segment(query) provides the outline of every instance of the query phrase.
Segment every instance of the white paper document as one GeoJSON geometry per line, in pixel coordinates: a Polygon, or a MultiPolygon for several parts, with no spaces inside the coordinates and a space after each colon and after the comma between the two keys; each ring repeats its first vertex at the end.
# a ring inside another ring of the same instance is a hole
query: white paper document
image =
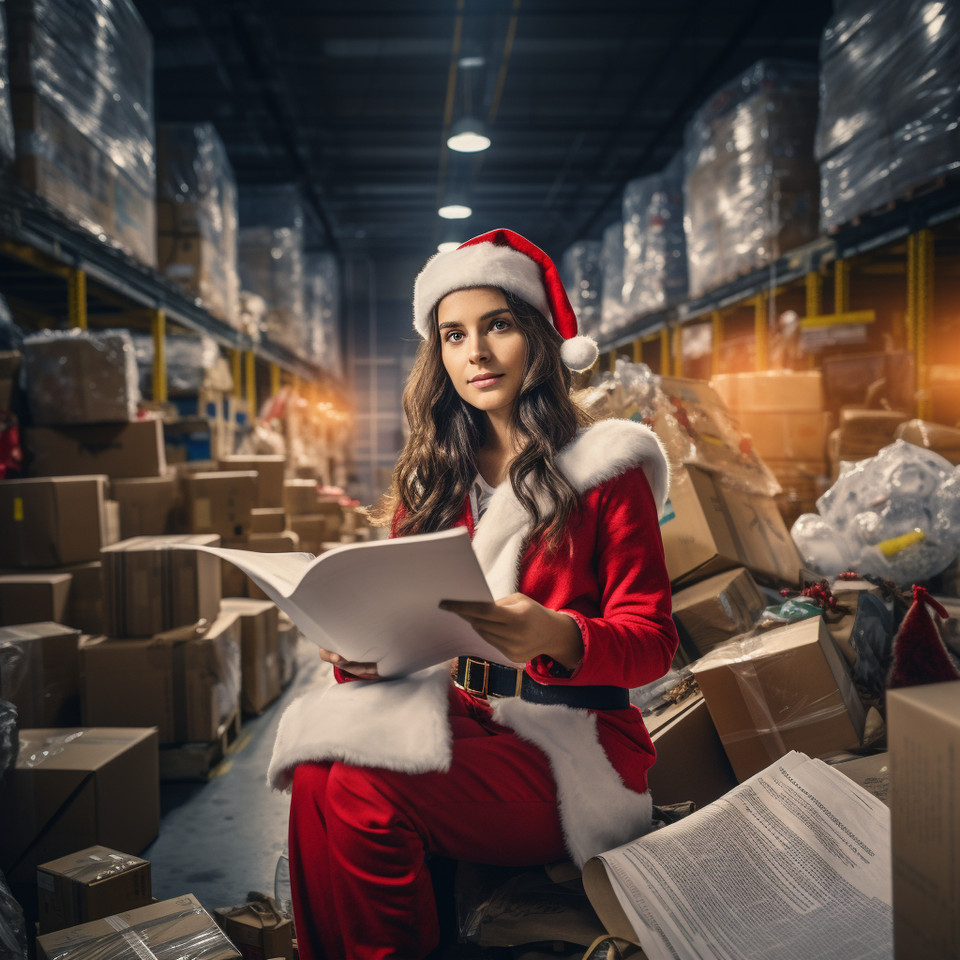
{"type": "MultiPolygon", "coordinates": [[[[829,765],[793,751],[721,798],[681,821],[604,854],[587,864],[583,880],[604,920],[602,869],[648,960],[802,960],[829,956],[833,960],[889,960],[893,957],[891,868],[889,810],[885,805],[829,765]]],[[[608,928],[619,923],[607,900],[608,928]]]]}
{"type": "Polygon", "coordinates": [[[442,532],[340,546],[315,557],[305,553],[264,553],[216,547],[186,547],[214,554],[242,569],[296,624],[307,639],[352,661],[377,663],[381,677],[404,675],[466,654],[510,666],[516,666],[482,638],[459,616],[437,608],[441,600],[488,601],[494,600],[472,548],[466,528],[457,528],[442,532]]]}

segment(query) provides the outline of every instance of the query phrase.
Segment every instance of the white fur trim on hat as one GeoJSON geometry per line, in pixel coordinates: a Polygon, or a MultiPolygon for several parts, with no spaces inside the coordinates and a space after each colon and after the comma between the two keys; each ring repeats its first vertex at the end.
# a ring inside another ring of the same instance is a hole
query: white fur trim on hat
{"type": "Polygon", "coordinates": [[[595,340],[581,334],[563,341],[560,348],[561,359],[567,368],[578,373],[588,370],[596,361],[599,355],[599,349],[595,340]]]}
{"type": "Polygon", "coordinates": [[[537,309],[548,321],[553,322],[539,265],[527,255],[510,247],[485,242],[434,255],[426,264],[416,279],[414,294],[414,328],[423,339],[428,337],[431,312],[445,295],[458,290],[486,286],[492,286],[511,292],[537,309]]]}

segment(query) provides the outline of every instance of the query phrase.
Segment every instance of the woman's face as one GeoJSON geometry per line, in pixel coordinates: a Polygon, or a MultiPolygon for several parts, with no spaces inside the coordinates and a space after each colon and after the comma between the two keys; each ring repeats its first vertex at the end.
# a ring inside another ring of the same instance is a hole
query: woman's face
{"type": "Polygon", "coordinates": [[[444,297],[438,305],[437,314],[443,364],[459,396],[470,405],[486,413],[511,412],[519,394],[525,371],[526,342],[507,306],[504,294],[498,288],[482,287],[452,292],[444,297]]]}

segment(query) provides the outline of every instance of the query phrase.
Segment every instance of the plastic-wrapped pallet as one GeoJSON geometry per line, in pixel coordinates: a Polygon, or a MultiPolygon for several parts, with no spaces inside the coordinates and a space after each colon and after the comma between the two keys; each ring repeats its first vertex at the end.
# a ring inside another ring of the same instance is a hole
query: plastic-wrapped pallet
{"type": "Polygon", "coordinates": [[[304,317],[303,211],[297,187],[293,185],[246,187],[241,191],[239,204],[238,259],[241,289],[264,300],[264,309],[260,319],[260,333],[272,341],[298,353],[303,353],[308,342],[308,332],[304,317]]]}
{"type": "Polygon", "coordinates": [[[588,336],[596,336],[601,322],[601,302],[603,278],[602,267],[602,244],[598,241],[581,241],[571,245],[563,254],[561,262],[561,271],[565,287],[578,320],[578,327],[581,333],[588,336]]]}
{"type": "Polygon", "coordinates": [[[614,334],[625,326],[628,318],[623,301],[623,277],[624,255],[623,228],[622,221],[616,221],[604,229],[602,236],[602,272],[603,276],[601,310],[601,321],[598,333],[601,338],[614,334]]]}
{"type": "Polygon", "coordinates": [[[813,140],[817,114],[817,73],[814,65],[763,59],[714,93],[695,114],[685,130],[684,212],[690,293],[695,296],[745,273],[765,266],[789,250],[817,236],[818,172],[813,156],[813,140]]]}
{"type": "Polygon", "coordinates": [[[15,153],[14,140],[14,131],[9,83],[8,54],[8,39],[5,13],[0,6],[0,163],[5,165],[13,162],[15,153]]]}
{"type": "Polygon", "coordinates": [[[960,115],[960,10],[955,3],[933,0],[839,0],[821,38],[820,112],[816,140],[816,154],[821,166],[821,226],[827,230],[884,205],[960,166],[960,135],[956,118],[960,115]]]}
{"type": "Polygon", "coordinates": [[[307,357],[336,375],[342,373],[342,364],[339,333],[340,303],[339,269],[336,257],[330,253],[313,253],[304,255],[304,314],[307,325],[307,357]]]}
{"type": "Polygon", "coordinates": [[[683,154],[679,154],[659,173],[629,181],[624,190],[622,205],[624,240],[623,301],[628,315],[635,316],[657,310],[684,296],[687,291],[686,245],[683,222],[683,154]]]}
{"type": "MultiPolygon", "coordinates": [[[[168,396],[195,396],[205,387],[213,372],[221,362],[219,345],[212,337],[167,334],[164,343],[168,396]]],[[[141,395],[153,396],[153,376],[154,344],[152,336],[146,334],[130,332],[135,351],[141,395]]]]}
{"type": "Polygon", "coordinates": [[[16,168],[19,185],[43,198],[72,220],[98,235],[102,234],[141,261],[152,266],[156,264],[155,160],[152,74],[153,50],[151,37],[132,0],[7,0],[12,98],[17,150],[16,168]]]}
{"type": "Polygon", "coordinates": [[[157,167],[158,267],[160,272],[183,287],[213,315],[235,326],[239,325],[239,282],[237,272],[237,191],[233,172],[222,141],[212,123],[157,125],[157,167]]]}

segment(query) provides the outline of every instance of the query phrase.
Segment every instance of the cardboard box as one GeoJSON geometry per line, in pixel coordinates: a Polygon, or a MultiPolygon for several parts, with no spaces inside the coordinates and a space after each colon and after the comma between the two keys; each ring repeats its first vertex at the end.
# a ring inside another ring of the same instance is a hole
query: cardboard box
{"type": "Polygon", "coordinates": [[[787,625],[742,641],[733,641],[718,647],[691,666],[736,775],[741,782],[793,749],[815,757],[824,757],[859,746],[866,714],[851,678],[821,616],[787,625]]]}
{"type": "Polygon", "coordinates": [[[228,938],[239,950],[245,960],[268,960],[272,958],[284,958],[293,960],[293,919],[271,910],[268,904],[259,902],[215,911],[216,920],[228,938]]]}
{"type": "Polygon", "coordinates": [[[280,611],[278,615],[278,657],[281,687],[286,687],[292,680],[296,672],[296,650],[301,632],[287,614],[280,611]]]}
{"type": "Polygon", "coordinates": [[[682,643],[693,657],[701,656],[717,645],[749,630],[760,616],[767,605],[750,573],[745,568],[736,568],[701,581],[673,594],[673,617],[682,643]]]}
{"type": "Polygon", "coordinates": [[[120,534],[123,539],[141,536],[169,534],[173,531],[178,490],[176,476],[171,472],[163,476],[116,479],[111,483],[111,495],[119,504],[120,534]]]}
{"type": "Polygon", "coordinates": [[[192,894],[182,896],[121,913],[115,917],[100,919],[41,936],[37,940],[37,960],[61,960],[75,950],[82,950],[82,957],[147,958],[180,958],[184,960],[239,960],[240,954],[192,894]]]}
{"type": "Polygon", "coordinates": [[[230,614],[240,618],[242,643],[241,666],[241,706],[245,713],[259,714],[280,695],[281,687],[278,628],[278,609],[272,602],[265,600],[233,598],[223,600],[221,610],[223,614],[230,614]]]}
{"type": "Polygon", "coordinates": [[[66,476],[90,474],[104,474],[115,479],[164,475],[167,470],[161,420],[146,419],[125,424],[91,424],[66,427],[34,427],[24,431],[24,446],[29,456],[29,468],[33,476],[66,476]]]}
{"type": "Polygon", "coordinates": [[[955,681],[887,691],[886,699],[890,766],[891,835],[893,866],[893,898],[894,948],[896,957],[946,960],[960,956],[960,824],[958,805],[960,790],[960,683],[955,681]]]}
{"type": "Polygon", "coordinates": [[[185,475],[182,480],[186,530],[196,533],[215,533],[226,539],[246,536],[251,530],[251,512],[256,503],[258,477],[256,471],[224,471],[220,472],[202,472],[185,475]]]}
{"type": "Polygon", "coordinates": [[[960,427],[960,365],[948,365],[932,364],[927,371],[927,383],[932,407],[931,416],[936,422],[960,427]]]}
{"type": "Polygon", "coordinates": [[[822,378],[820,370],[804,371],[779,370],[717,375],[711,379],[710,384],[722,398],[730,410],[738,412],[785,411],[821,411],[824,406],[822,378]]]}
{"type": "Polygon", "coordinates": [[[289,517],[289,529],[297,534],[299,538],[301,550],[317,555],[321,552],[323,542],[328,539],[327,534],[327,521],[323,514],[315,513],[303,515],[294,515],[289,517]]]}
{"type": "Polygon", "coordinates": [[[39,906],[39,931],[43,934],[95,920],[152,903],[150,862],[103,846],[96,845],[41,865],[36,869],[39,906]]]}
{"type": "Polygon", "coordinates": [[[750,437],[754,449],[763,459],[792,460],[821,460],[825,458],[826,440],[829,430],[829,415],[820,411],[756,411],[742,410],[736,415],[742,431],[750,437]]]}
{"type": "Polygon", "coordinates": [[[726,487],[716,475],[692,465],[674,470],[668,506],[660,522],[668,572],[673,583],[678,587],[732,567],[745,566],[757,577],[775,582],[797,583],[801,561],[776,505],[771,497],[726,487]]]}
{"type": "Polygon", "coordinates": [[[907,413],[887,410],[869,410],[848,407],[840,409],[838,448],[830,451],[831,455],[835,452],[840,460],[853,460],[871,457],[877,454],[879,450],[893,442],[897,428],[910,418],[907,413]]]}
{"type": "Polygon", "coordinates": [[[58,568],[58,572],[69,573],[72,577],[65,622],[69,625],[80,629],[84,634],[97,635],[104,632],[106,620],[105,613],[105,590],[103,580],[102,564],[99,560],[80,564],[75,564],[58,568]]]}
{"type": "Polygon", "coordinates": [[[78,645],[81,632],[54,622],[42,622],[0,627],[0,698],[14,703],[18,711],[19,727],[46,727],[75,725],[80,722],[78,645]]]}
{"type": "Polygon", "coordinates": [[[174,549],[178,545],[220,546],[220,538],[214,534],[135,537],[105,548],[102,552],[108,634],[113,637],[151,637],[159,633],[203,621],[212,622],[218,616],[221,591],[220,558],[198,550],[174,549]]]}
{"type": "Polygon", "coordinates": [[[232,471],[242,471],[255,470],[258,475],[256,506],[260,508],[279,508],[284,506],[284,479],[287,459],[281,455],[255,455],[246,456],[234,455],[219,458],[218,464],[219,470],[232,471]]]}
{"type": "Polygon", "coordinates": [[[106,501],[107,476],[85,476],[20,479],[0,481],[0,541],[3,545],[4,564],[18,567],[51,567],[99,559],[99,550],[116,540],[106,501]]]}
{"type": "Polygon", "coordinates": [[[91,726],[146,725],[157,727],[160,744],[215,741],[219,725],[237,708],[240,685],[240,622],[235,614],[225,613],[216,618],[205,632],[189,628],[169,632],[147,640],[110,640],[99,638],[85,642],[80,649],[81,697],[84,723],[91,726]]]}
{"type": "Polygon", "coordinates": [[[320,513],[318,506],[319,500],[318,485],[316,480],[306,479],[285,479],[284,484],[284,496],[283,505],[287,513],[296,515],[320,513]]]}
{"type": "Polygon", "coordinates": [[[0,797],[0,823],[17,824],[17,830],[0,830],[0,868],[13,883],[34,883],[37,865],[96,844],[137,853],[142,852],[157,836],[159,820],[158,744],[156,729],[104,728],[20,728],[20,749],[14,769],[7,775],[0,797]]]}
{"type": "Polygon", "coordinates": [[[937,453],[956,465],[960,464],[960,429],[918,419],[913,419],[900,424],[895,431],[895,437],[937,453]]]}
{"type": "Polygon", "coordinates": [[[693,694],[682,701],[643,717],[657,752],[657,760],[648,773],[648,783],[654,802],[661,805],[693,800],[700,808],[713,801],[734,787],[737,781],[703,698],[701,694],[693,694]]]}
{"type": "Polygon", "coordinates": [[[276,508],[254,508],[251,512],[251,534],[263,533],[274,534],[282,533],[287,527],[287,513],[281,506],[276,508]]]}
{"type": "Polygon", "coordinates": [[[19,388],[19,373],[23,356],[18,351],[1,351],[0,356],[0,413],[6,412],[20,415],[21,400],[19,388]]]}
{"type": "Polygon", "coordinates": [[[0,575],[0,626],[48,621],[67,623],[66,615],[72,577],[69,573],[25,573],[0,575]]]}

